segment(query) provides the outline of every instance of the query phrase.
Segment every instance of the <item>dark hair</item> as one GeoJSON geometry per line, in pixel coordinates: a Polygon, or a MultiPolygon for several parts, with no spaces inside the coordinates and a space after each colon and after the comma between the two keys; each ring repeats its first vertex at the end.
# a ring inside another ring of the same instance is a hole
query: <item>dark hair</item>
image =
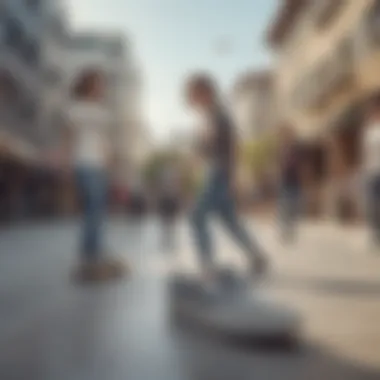
{"type": "Polygon", "coordinates": [[[91,92],[93,86],[97,79],[103,79],[104,75],[100,70],[93,69],[89,69],[83,71],[76,80],[74,84],[72,92],[72,96],[77,99],[84,98],[88,96],[91,92]]]}
{"type": "Polygon", "coordinates": [[[206,73],[198,73],[191,75],[188,80],[186,86],[186,91],[188,94],[195,91],[205,91],[210,93],[214,95],[217,93],[217,86],[212,76],[206,73]]]}

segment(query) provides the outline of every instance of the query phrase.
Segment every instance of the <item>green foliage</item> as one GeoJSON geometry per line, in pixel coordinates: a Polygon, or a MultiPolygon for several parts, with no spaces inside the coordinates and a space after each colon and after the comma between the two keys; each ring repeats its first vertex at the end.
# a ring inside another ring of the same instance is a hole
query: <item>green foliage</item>
{"type": "Polygon", "coordinates": [[[155,187],[160,179],[160,176],[165,167],[169,165],[175,164],[180,172],[183,187],[187,191],[193,193],[197,187],[198,182],[196,173],[194,171],[188,157],[177,151],[162,150],[153,153],[147,160],[143,168],[143,177],[146,183],[150,186],[155,187]]]}
{"type": "Polygon", "coordinates": [[[169,151],[158,151],[151,154],[146,161],[143,167],[143,177],[147,184],[151,185],[155,184],[159,177],[162,170],[169,164],[173,162],[177,162],[179,158],[178,153],[169,151]]]}
{"type": "Polygon", "coordinates": [[[273,162],[275,156],[276,148],[275,139],[271,136],[265,136],[259,139],[249,141],[243,144],[241,151],[240,159],[244,169],[258,176],[264,172],[273,162]]]}

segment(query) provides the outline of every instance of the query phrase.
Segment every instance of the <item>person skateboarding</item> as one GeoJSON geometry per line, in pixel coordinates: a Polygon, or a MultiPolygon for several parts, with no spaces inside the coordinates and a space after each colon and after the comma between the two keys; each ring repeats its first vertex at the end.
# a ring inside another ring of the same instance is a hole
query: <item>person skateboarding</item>
{"type": "Polygon", "coordinates": [[[249,235],[239,219],[234,201],[234,182],[236,141],[233,124],[226,110],[222,105],[217,87],[212,78],[208,74],[199,73],[193,75],[185,85],[185,96],[189,107],[199,113],[206,122],[206,130],[200,145],[200,152],[207,160],[209,164],[208,172],[205,177],[202,188],[192,213],[191,222],[201,263],[201,280],[204,285],[214,287],[216,274],[213,259],[213,251],[211,238],[208,228],[208,219],[211,214],[217,214],[236,242],[241,246],[248,257],[252,275],[260,275],[266,272],[268,264],[266,256],[261,248],[253,237],[249,235]]]}

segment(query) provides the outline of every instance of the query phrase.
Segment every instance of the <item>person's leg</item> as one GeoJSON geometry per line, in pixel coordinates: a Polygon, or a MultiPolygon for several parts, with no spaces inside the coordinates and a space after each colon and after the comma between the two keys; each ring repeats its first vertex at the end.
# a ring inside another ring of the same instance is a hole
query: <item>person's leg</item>
{"type": "Polygon", "coordinates": [[[212,243],[208,223],[208,218],[214,206],[215,181],[214,178],[210,178],[200,195],[197,201],[191,216],[191,223],[200,260],[204,268],[209,268],[213,266],[213,260],[212,243]]]}
{"type": "Polygon", "coordinates": [[[78,171],[78,182],[81,201],[82,199],[83,213],[82,251],[85,260],[97,260],[103,248],[102,245],[102,224],[104,217],[106,198],[106,186],[105,175],[101,170],[93,168],[83,168],[78,171]]]}
{"type": "Polygon", "coordinates": [[[166,247],[169,251],[173,251],[175,248],[175,222],[172,216],[171,216],[165,220],[165,239],[166,247]]]}
{"type": "Polygon", "coordinates": [[[107,188],[106,173],[101,169],[95,169],[90,180],[91,181],[89,190],[90,202],[90,217],[91,221],[89,225],[90,226],[89,237],[89,246],[94,255],[100,257],[104,252],[104,225],[107,203],[107,188]]]}
{"type": "Polygon", "coordinates": [[[80,167],[76,173],[77,191],[81,209],[82,215],[81,238],[80,243],[80,251],[82,258],[86,261],[91,259],[90,248],[90,225],[91,221],[90,214],[90,202],[88,188],[88,173],[86,169],[80,167]]]}
{"type": "Polygon", "coordinates": [[[281,236],[284,242],[289,242],[293,238],[295,218],[295,195],[290,185],[283,185],[280,190],[279,201],[279,225],[281,236]]]}
{"type": "Polygon", "coordinates": [[[266,258],[261,247],[259,245],[255,237],[255,236],[249,234],[245,227],[240,220],[234,202],[233,197],[228,188],[228,185],[222,183],[219,189],[218,204],[217,211],[223,223],[236,241],[248,255],[252,265],[252,271],[255,273],[262,273],[266,268],[266,258]]]}
{"type": "Polygon", "coordinates": [[[285,238],[289,241],[293,241],[296,235],[297,224],[300,213],[300,206],[301,208],[300,199],[300,192],[297,186],[293,185],[288,187],[286,191],[286,207],[284,224],[285,232],[285,238]]]}

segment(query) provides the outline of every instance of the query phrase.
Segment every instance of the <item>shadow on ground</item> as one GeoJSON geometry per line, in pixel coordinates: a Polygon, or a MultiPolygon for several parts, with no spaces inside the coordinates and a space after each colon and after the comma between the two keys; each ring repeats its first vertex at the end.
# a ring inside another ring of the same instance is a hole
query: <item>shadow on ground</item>
{"type": "Polygon", "coordinates": [[[286,288],[312,292],[334,294],[347,297],[352,296],[380,297],[380,281],[348,280],[325,277],[314,277],[298,275],[277,275],[271,282],[269,286],[283,289],[286,288]]]}

